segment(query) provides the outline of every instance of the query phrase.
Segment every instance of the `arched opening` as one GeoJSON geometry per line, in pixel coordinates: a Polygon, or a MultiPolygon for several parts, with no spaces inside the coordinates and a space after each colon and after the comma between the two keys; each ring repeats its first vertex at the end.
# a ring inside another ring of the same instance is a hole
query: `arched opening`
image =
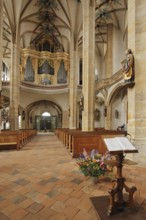
{"type": "Polygon", "coordinates": [[[40,130],[41,130],[45,131],[43,132],[52,131],[51,120],[51,114],[48,112],[43,112],[40,118],[40,130]]]}
{"type": "Polygon", "coordinates": [[[48,112],[46,112],[42,113],[42,116],[45,117],[45,116],[48,117],[46,116],[50,117],[52,115],[48,112]]]}
{"type": "Polygon", "coordinates": [[[38,130],[39,131],[48,132],[52,132],[57,128],[62,126],[62,111],[59,106],[55,103],[51,101],[47,100],[40,100],[29,105],[26,110],[27,114],[28,116],[29,114],[28,126],[29,128],[33,128],[38,130]]]}
{"type": "Polygon", "coordinates": [[[110,99],[111,113],[111,125],[112,129],[117,129],[122,126],[124,130],[127,130],[128,120],[127,121],[128,113],[128,106],[127,93],[127,89],[124,88],[126,87],[118,86],[113,92],[110,99]]]}

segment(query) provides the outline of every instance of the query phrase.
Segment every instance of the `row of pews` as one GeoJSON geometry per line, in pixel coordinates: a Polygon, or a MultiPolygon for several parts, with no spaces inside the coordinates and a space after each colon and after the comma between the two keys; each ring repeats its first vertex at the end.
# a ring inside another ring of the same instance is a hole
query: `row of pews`
{"type": "Polygon", "coordinates": [[[23,129],[19,130],[2,130],[0,133],[0,150],[4,150],[15,149],[20,150],[23,146],[24,148],[25,144],[29,142],[33,136],[35,136],[37,132],[37,130],[33,129],[23,129]]]}
{"type": "Polygon", "coordinates": [[[63,128],[59,128],[55,130],[55,134],[69,151],[72,155],[73,158],[75,158],[79,157],[82,153],[84,148],[85,148],[87,152],[91,152],[92,149],[97,149],[99,153],[104,154],[107,150],[103,140],[105,138],[119,136],[124,136],[128,133],[126,131],[112,130],[106,130],[103,128],[95,128],[95,130],[93,131],[83,131],[80,129],[73,129],[63,128]]]}

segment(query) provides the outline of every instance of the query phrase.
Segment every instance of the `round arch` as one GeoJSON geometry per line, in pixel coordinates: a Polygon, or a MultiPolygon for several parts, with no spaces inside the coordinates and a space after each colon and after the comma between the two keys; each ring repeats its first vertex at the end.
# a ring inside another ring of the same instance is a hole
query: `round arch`
{"type": "Polygon", "coordinates": [[[127,85],[122,83],[121,83],[117,85],[113,88],[113,89],[108,97],[107,104],[108,107],[110,111],[110,120],[111,129],[117,129],[122,126],[125,128],[123,129],[127,129],[127,120],[128,110],[127,93],[127,85]]]}
{"type": "Polygon", "coordinates": [[[126,89],[127,92],[127,85],[122,83],[120,83],[116,85],[110,93],[107,100],[107,105],[109,106],[111,104],[112,100],[116,93],[117,94],[121,89],[121,91],[126,89]]]}
{"type": "Polygon", "coordinates": [[[45,130],[54,131],[56,128],[61,127],[62,127],[62,110],[59,105],[58,105],[54,102],[47,100],[39,100],[28,105],[25,110],[27,115],[27,122],[26,122],[28,126],[26,127],[30,128],[34,128],[38,130],[45,130]],[[45,116],[44,114],[45,112],[45,116]]]}

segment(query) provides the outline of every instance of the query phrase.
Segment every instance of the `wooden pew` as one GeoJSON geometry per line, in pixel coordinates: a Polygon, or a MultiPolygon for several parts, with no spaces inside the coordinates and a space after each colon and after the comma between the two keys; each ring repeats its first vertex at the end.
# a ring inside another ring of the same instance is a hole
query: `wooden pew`
{"type": "Polygon", "coordinates": [[[81,135],[73,135],[72,140],[72,150],[71,148],[72,157],[77,158],[75,157],[79,157],[83,152],[84,147],[88,153],[89,152],[93,149],[97,149],[98,151],[99,141],[100,136],[95,133],[89,133],[91,134],[81,135]]]}
{"type": "Polygon", "coordinates": [[[69,128],[59,128],[55,129],[55,133],[54,131],[55,134],[58,138],[64,145],[65,141],[65,132],[69,130],[69,128]]]}
{"type": "Polygon", "coordinates": [[[19,148],[23,146],[24,145],[23,138],[23,133],[19,130],[2,130],[1,133],[1,135],[6,134],[7,136],[12,135],[16,135],[19,140],[20,145],[19,148]]]}
{"type": "Polygon", "coordinates": [[[96,133],[99,134],[100,133],[104,133],[102,132],[106,130],[103,128],[97,128],[93,131],[83,131],[80,129],[69,130],[68,132],[68,136],[66,138],[69,140],[66,140],[66,144],[67,150],[68,148],[71,152],[72,150],[72,137],[74,134],[77,135],[75,134],[79,135],[77,134],[82,135],[88,134],[87,135],[92,133],[96,133]]]}
{"type": "Polygon", "coordinates": [[[117,133],[119,134],[108,134],[100,135],[99,144],[99,150],[101,154],[104,154],[107,150],[106,144],[105,144],[104,140],[105,138],[109,138],[116,137],[125,136],[125,134],[120,133],[122,134],[117,133]]]}
{"type": "Polygon", "coordinates": [[[71,142],[71,138],[72,134],[77,133],[83,132],[80,130],[82,129],[77,128],[79,129],[69,129],[65,131],[65,135],[64,144],[68,150],[70,147],[69,147],[71,142]]]}
{"type": "Polygon", "coordinates": [[[33,136],[37,134],[37,130],[35,129],[21,129],[20,131],[22,132],[23,136],[23,143],[25,144],[30,141],[33,136]]]}
{"type": "Polygon", "coordinates": [[[6,134],[2,134],[1,132],[0,137],[0,150],[16,149],[19,150],[20,148],[20,140],[19,135],[15,134],[9,134],[9,135],[5,133],[6,134]]]}
{"type": "Polygon", "coordinates": [[[73,157],[79,157],[82,153],[84,148],[85,148],[87,152],[91,152],[92,149],[96,149],[100,152],[98,153],[104,153],[105,151],[105,149],[103,147],[103,142],[100,140],[102,135],[117,135],[115,136],[123,135],[123,136],[127,133],[123,131],[111,130],[102,130],[104,131],[99,130],[101,131],[81,132],[75,133],[73,134],[72,132],[72,140],[71,145],[69,149],[72,154],[73,157]]]}
{"type": "Polygon", "coordinates": [[[71,152],[72,150],[72,140],[74,136],[84,136],[88,135],[89,136],[91,134],[105,134],[114,133],[118,134],[116,133],[121,133],[121,130],[120,132],[116,130],[107,130],[101,129],[97,129],[93,131],[85,131],[77,130],[71,131],[73,130],[69,131],[68,132],[68,141],[67,150],[68,148],[71,152]]]}
{"type": "Polygon", "coordinates": [[[9,149],[16,148],[18,150],[24,146],[37,132],[35,129],[26,129],[22,130],[2,130],[0,134],[0,149],[9,149]]]}

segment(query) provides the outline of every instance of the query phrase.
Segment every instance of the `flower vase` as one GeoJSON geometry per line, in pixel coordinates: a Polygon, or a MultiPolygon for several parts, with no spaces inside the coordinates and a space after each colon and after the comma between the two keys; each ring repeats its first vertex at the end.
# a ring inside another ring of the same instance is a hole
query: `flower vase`
{"type": "Polygon", "coordinates": [[[92,182],[93,184],[97,184],[98,182],[98,177],[94,176],[96,177],[92,176],[91,179],[92,177],[92,182]]]}

